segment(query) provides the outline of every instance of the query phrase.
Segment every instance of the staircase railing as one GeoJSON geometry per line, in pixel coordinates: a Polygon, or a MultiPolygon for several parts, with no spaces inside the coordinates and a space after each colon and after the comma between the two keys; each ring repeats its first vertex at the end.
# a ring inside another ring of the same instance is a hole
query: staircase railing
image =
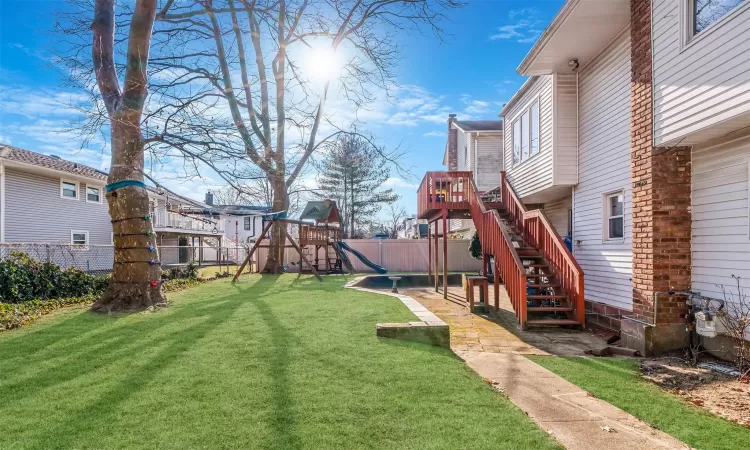
{"type": "Polygon", "coordinates": [[[571,307],[574,308],[574,316],[584,327],[585,319],[584,272],[542,210],[528,211],[518,197],[506,177],[505,172],[501,172],[502,192],[502,201],[518,230],[522,230],[524,240],[526,244],[536,248],[549,264],[567,297],[571,307]]]}
{"type": "Polygon", "coordinates": [[[470,213],[480,237],[484,253],[494,255],[496,272],[500,275],[505,285],[506,290],[522,329],[526,328],[527,314],[527,292],[526,288],[527,280],[524,266],[512,244],[511,238],[505,224],[495,210],[487,210],[473,179],[470,180],[471,194],[469,198],[469,205],[470,213]]]}

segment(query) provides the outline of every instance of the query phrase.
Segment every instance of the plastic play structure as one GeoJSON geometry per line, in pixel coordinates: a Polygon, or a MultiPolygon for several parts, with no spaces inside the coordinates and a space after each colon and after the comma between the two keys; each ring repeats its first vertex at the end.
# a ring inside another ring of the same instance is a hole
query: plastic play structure
{"type": "Polygon", "coordinates": [[[368,259],[360,252],[350,247],[349,245],[342,241],[333,242],[333,246],[336,250],[342,260],[347,260],[347,266],[351,267],[351,264],[345,252],[343,251],[348,251],[358,258],[362,263],[376,271],[379,274],[383,274],[387,273],[387,269],[372,262],[368,259]]]}
{"type": "Polygon", "coordinates": [[[281,228],[286,237],[287,242],[284,247],[291,247],[298,251],[299,257],[298,265],[300,273],[313,273],[318,279],[322,281],[320,273],[329,274],[354,273],[354,268],[346,252],[351,253],[364,264],[380,274],[386,274],[387,270],[369,260],[360,252],[352,248],[341,240],[340,217],[338,208],[333,200],[309,201],[299,219],[295,220],[285,218],[280,214],[272,216],[264,228],[259,238],[253,245],[240,268],[236,272],[234,279],[236,281],[258,248],[267,248],[271,246],[262,243],[269,235],[275,225],[288,225],[281,228]],[[289,225],[298,227],[299,241],[295,240],[287,228],[289,225]]]}

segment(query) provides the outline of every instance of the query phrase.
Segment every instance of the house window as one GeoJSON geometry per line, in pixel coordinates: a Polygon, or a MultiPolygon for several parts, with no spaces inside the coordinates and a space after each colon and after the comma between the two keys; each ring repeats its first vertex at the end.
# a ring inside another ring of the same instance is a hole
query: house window
{"type": "Polygon", "coordinates": [[[75,246],[79,246],[84,247],[88,245],[89,235],[88,231],[77,231],[73,230],[71,233],[71,244],[75,246]]]}
{"type": "Polygon", "coordinates": [[[690,26],[689,28],[691,36],[696,35],[704,30],[728,14],[740,5],[746,0],[688,0],[688,6],[690,26]]]}
{"type": "Polygon", "coordinates": [[[245,231],[249,231],[253,229],[253,225],[254,219],[253,217],[244,217],[244,229],[245,231]]]}
{"type": "Polygon", "coordinates": [[[624,197],[622,192],[607,195],[606,200],[607,228],[607,233],[606,235],[608,239],[620,239],[624,238],[624,197]]]}
{"type": "Polygon", "coordinates": [[[521,135],[522,137],[520,120],[516,120],[513,125],[513,162],[517,163],[521,161],[521,135]]]}
{"type": "Polygon", "coordinates": [[[101,189],[97,187],[95,187],[87,186],[87,202],[92,203],[101,203],[101,189]]]}
{"type": "Polygon", "coordinates": [[[527,109],[525,109],[513,123],[513,163],[521,162],[540,152],[539,100],[535,100],[527,109]]]}
{"type": "Polygon", "coordinates": [[[78,199],[78,184],[77,182],[61,180],[61,198],[78,199]]]}

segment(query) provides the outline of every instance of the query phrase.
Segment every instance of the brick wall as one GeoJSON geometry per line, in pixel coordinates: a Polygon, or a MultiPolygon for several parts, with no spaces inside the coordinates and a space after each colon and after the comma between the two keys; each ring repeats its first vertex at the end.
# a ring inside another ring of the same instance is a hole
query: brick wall
{"type": "Polygon", "coordinates": [[[458,169],[457,159],[458,155],[458,130],[451,126],[456,119],[456,114],[450,114],[448,121],[448,171],[457,171],[458,169]]]}
{"type": "MultiPolygon", "coordinates": [[[[691,256],[690,240],[691,232],[691,182],[690,149],[685,147],[653,148],[652,67],[651,26],[651,0],[631,0],[632,75],[631,79],[631,154],[633,249],[633,316],[652,322],[654,314],[654,293],[672,290],[688,290],[690,286],[691,256]]],[[[684,323],[686,310],[684,300],[673,296],[665,295],[658,298],[656,323],[684,323]]]]}

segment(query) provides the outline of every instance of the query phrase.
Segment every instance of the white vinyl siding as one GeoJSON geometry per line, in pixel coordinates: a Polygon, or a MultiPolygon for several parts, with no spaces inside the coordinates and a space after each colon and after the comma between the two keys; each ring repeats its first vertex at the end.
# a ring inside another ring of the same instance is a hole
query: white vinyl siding
{"type": "Polygon", "coordinates": [[[746,292],[750,291],[750,228],[748,202],[748,167],[750,163],[750,136],[745,132],[745,137],[729,136],[692,149],[692,289],[708,297],[723,298],[719,285],[723,285],[727,290],[736,292],[735,280],[730,276],[739,276],[742,286],[746,292]]]}
{"type": "Polygon", "coordinates": [[[630,79],[631,75],[629,30],[625,30],[594,60],[579,72],[579,149],[579,183],[575,188],[573,197],[574,208],[573,252],[585,274],[585,294],[587,300],[608,304],[615,307],[628,310],[632,309],[632,237],[631,214],[630,121],[630,79]],[[604,239],[605,221],[603,204],[605,195],[622,190],[624,198],[624,238],[614,241],[604,239]]]}
{"type": "Polygon", "coordinates": [[[504,113],[505,166],[507,175],[509,180],[520,197],[524,197],[552,186],[552,105],[553,75],[534,77],[525,93],[515,100],[513,106],[504,113]],[[539,101],[540,113],[539,121],[540,131],[540,149],[539,153],[521,161],[514,162],[514,138],[513,127],[515,122],[535,101],[539,101]]]}
{"type": "Polygon", "coordinates": [[[570,227],[570,210],[572,207],[572,196],[569,196],[553,202],[549,202],[544,205],[543,211],[559,235],[563,238],[567,235],[570,227]]]}
{"type": "Polygon", "coordinates": [[[578,181],[578,103],[577,76],[573,74],[555,74],[555,93],[553,103],[555,107],[554,119],[555,129],[554,139],[553,166],[554,170],[553,181],[555,185],[575,185],[578,181]]]}
{"type": "Polygon", "coordinates": [[[6,242],[57,243],[69,244],[71,239],[71,230],[85,229],[89,231],[89,245],[109,245],[111,241],[112,226],[106,204],[88,203],[82,199],[86,196],[85,183],[78,183],[78,199],[61,198],[61,178],[47,177],[6,167],[6,242]]]}
{"type": "Polygon", "coordinates": [[[500,185],[500,174],[503,169],[503,141],[502,134],[480,134],[473,140],[472,146],[475,150],[476,156],[476,162],[474,172],[477,186],[480,191],[486,191],[494,188],[500,185]]]}
{"type": "MultiPolygon", "coordinates": [[[[471,143],[468,135],[453,125],[457,130],[457,167],[459,171],[468,171],[472,170],[471,162],[473,158],[473,153],[470,147],[471,143]]],[[[459,219],[450,219],[448,225],[450,233],[452,232],[473,227],[473,222],[469,219],[465,220],[459,219]]]]}
{"type": "MultiPolygon", "coordinates": [[[[701,140],[691,133],[704,133],[707,128],[719,126],[729,120],[750,120],[750,28],[750,2],[746,2],[702,32],[688,42],[688,15],[687,0],[653,0],[652,5],[654,127],[654,139],[657,146],[680,142],[684,145],[695,144],[701,140]]],[[[717,128],[717,136],[725,133],[717,128]]]]}

